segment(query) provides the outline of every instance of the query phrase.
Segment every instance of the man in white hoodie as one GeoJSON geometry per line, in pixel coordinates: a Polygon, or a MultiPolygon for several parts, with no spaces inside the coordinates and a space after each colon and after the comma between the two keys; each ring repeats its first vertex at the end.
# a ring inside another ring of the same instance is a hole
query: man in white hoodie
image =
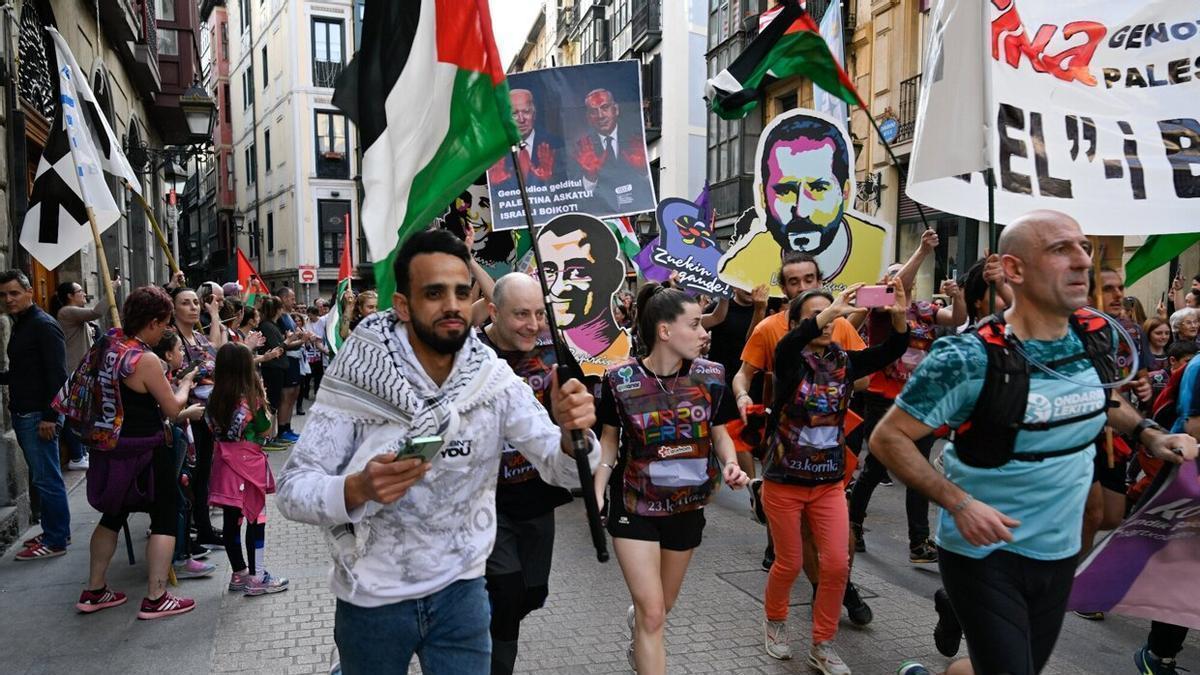
{"type": "Polygon", "coordinates": [[[309,415],[305,432],[279,476],[280,509],[287,518],[326,527],[334,561],[330,584],[337,599],[335,635],[344,674],[402,671],[417,653],[424,673],[484,673],[490,668],[489,605],[483,575],[496,535],[496,472],[504,445],[518,446],[547,482],[564,487],[580,485],[574,461],[569,455],[571,430],[584,430],[593,449],[588,458],[594,467],[600,454],[590,428],[595,420],[593,398],[576,379],[552,388],[550,406],[556,425],[525,383],[472,333],[469,324],[471,279],[466,245],[445,230],[414,234],[399,250],[394,265],[396,284],[392,310],[365,319],[333,361],[309,415]],[[436,435],[445,440],[433,460],[398,459],[410,439],[436,435]]]}

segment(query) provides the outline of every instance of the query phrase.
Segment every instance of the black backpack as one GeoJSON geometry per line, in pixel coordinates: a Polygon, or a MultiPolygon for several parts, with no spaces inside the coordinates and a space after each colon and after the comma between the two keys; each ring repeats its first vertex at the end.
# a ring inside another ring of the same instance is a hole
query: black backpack
{"type": "MultiPolygon", "coordinates": [[[[1097,439],[1090,438],[1079,444],[1065,449],[1038,453],[1014,453],[1018,431],[1043,431],[1106,414],[1113,401],[1098,410],[1051,422],[1029,423],[1024,422],[1030,384],[1030,364],[1013,346],[1013,338],[1006,335],[1006,323],[1002,314],[997,314],[981,322],[975,329],[975,334],[983,344],[987,355],[987,368],[984,383],[969,419],[952,432],[956,454],[963,463],[977,468],[997,468],[1011,460],[1036,461],[1072,454],[1093,446],[1097,439]]],[[[1083,343],[1084,350],[1081,354],[1047,364],[1051,369],[1086,358],[1090,360],[1103,383],[1110,383],[1119,380],[1119,372],[1112,356],[1113,342],[1107,320],[1102,316],[1086,309],[1079,309],[1069,318],[1069,325],[1083,343]]]]}

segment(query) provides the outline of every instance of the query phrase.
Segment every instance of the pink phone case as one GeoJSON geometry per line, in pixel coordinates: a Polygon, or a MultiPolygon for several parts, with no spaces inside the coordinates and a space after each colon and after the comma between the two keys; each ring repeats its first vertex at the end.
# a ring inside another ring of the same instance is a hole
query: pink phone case
{"type": "Polygon", "coordinates": [[[894,289],[889,286],[878,285],[874,286],[865,286],[859,289],[855,296],[855,304],[859,307],[887,307],[894,304],[894,289]]]}

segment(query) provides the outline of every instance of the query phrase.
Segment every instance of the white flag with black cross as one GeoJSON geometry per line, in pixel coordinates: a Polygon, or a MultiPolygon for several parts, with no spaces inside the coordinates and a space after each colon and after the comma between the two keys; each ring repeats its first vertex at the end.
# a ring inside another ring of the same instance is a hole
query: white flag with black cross
{"type": "Polygon", "coordinates": [[[88,210],[92,212],[98,231],[104,231],[122,215],[103,173],[112,174],[140,194],[140,184],[106,120],[100,111],[86,76],[80,68],[64,39],[54,28],[46,28],[55,46],[58,64],[59,104],[35,177],[19,243],[46,268],[55,268],[93,239],[88,220],[88,210]]]}

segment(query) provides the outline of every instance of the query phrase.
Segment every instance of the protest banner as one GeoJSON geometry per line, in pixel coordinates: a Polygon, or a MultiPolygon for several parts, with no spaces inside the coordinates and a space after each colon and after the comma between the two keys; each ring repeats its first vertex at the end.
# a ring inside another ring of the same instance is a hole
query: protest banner
{"type": "Polygon", "coordinates": [[[784,297],[777,278],[781,259],[787,250],[813,254],[828,286],[837,291],[855,282],[873,283],[879,278],[886,260],[890,259],[892,228],[851,209],[856,192],[852,147],[842,122],[814,110],[796,109],[776,116],[762,132],[756,152],[754,192],[755,202],[754,216],[738,220],[746,226],[729,245],[718,266],[719,279],[733,287],[749,291],[762,284],[770,285],[772,297],[784,297]]]}
{"type": "MultiPolygon", "coordinates": [[[[586,376],[601,376],[607,368],[627,360],[630,354],[631,344],[630,336],[619,325],[613,313],[613,306],[625,281],[626,267],[617,236],[609,226],[597,218],[584,214],[565,214],[554,218],[538,231],[536,244],[540,253],[557,325],[565,337],[569,348],[586,376]]],[[[532,256],[526,256],[528,266],[525,271],[532,273],[532,256]]]]}
{"type": "Polygon", "coordinates": [[[1160,475],[1156,489],[1151,489],[1135,512],[1095,548],[1077,570],[1068,609],[1086,612],[1100,611],[1111,612],[1200,629],[1200,583],[1196,583],[1196,565],[1200,563],[1200,472],[1196,461],[1189,461],[1160,475]]]}
{"type": "Polygon", "coordinates": [[[494,279],[513,271],[522,255],[528,251],[528,239],[517,232],[495,232],[489,193],[485,176],[480,176],[473,185],[464,190],[438,219],[438,225],[465,240],[469,228],[473,233],[472,254],[481,267],[494,279]]]}
{"type": "Polygon", "coordinates": [[[718,264],[724,251],[719,247],[711,222],[705,222],[703,207],[684,199],[668,198],[659,203],[657,213],[660,235],[650,244],[651,260],[655,266],[675,272],[679,285],[688,290],[709,296],[725,298],[732,297],[732,287],[718,278],[717,273],[718,264]]]}
{"type": "Polygon", "coordinates": [[[907,193],[915,201],[953,214],[987,220],[987,185],[979,170],[993,170],[996,223],[1006,223],[1035,208],[1057,209],[1077,219],[1086,234],[1101,235],[1178,233],[1193,230],[1200,197],[1200,124],[1194,84],[1200,73],[1196,57],[1200,3],[1195,0],[1154,0],[1138,3],[1098,3],[1088,0],[1062,0],[1058,2],[941,0],[932,13],[928,65],[924,74],[907,193]]]}
{"type": "MultiPolygon", "coordinates": [[[[513,116],[522,139],[516,158],[528,190],[534,225],[543,225],[559,214],[582,213],[604,218],[654,211],[656,203],[644,139],[639,62],[617,61],[515,73],[508,77],[513,116]]],[[[526,226],[513,158],[505,157],[488,170],[494,230],[507,230],[526,226]]]]}

